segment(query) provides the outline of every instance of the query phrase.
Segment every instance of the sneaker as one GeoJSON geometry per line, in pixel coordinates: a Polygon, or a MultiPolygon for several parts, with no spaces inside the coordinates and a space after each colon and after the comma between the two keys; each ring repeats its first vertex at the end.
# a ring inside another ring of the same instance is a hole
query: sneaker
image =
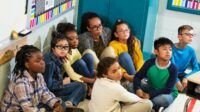
{"type": "Polygon", "coordinates": [[[65,101],[66,106],[69,107],[73,107],[73,105],[71,101],[65,101]]]}
{"type": "Polygon", "coordinates": [[[160,107],[158,111],[159,112],[164,112],[164,107],[160,107]]]}
{"type": "Polygon", "coordinates": [[[84,110],[80,108],[76,107],[67,107],[65,111],[66,112],[84,112],[84,110]]]}

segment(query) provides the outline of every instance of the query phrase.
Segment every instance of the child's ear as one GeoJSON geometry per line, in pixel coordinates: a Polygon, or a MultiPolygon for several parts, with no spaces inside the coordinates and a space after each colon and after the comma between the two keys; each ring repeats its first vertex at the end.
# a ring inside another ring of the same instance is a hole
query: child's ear
{"type": "Polygon", "coordinates": [[[158,54],[158,50],[156,49],[154,49],[154,54],[157,55],[158,54]]]}
{"type": "Polygon", "coordinates": [[[91,31],[89,27],[87,25],[87,30],[90,31],[91,31]]]}
{"type": "Polygon", "coordinates": [[[115,31],[114,33],[115,37],[118,37],[118,35],[115,31]]]}
{"type": "Polygon", "coordinates": [[[180,41],[182,39],[182,35],[178,34],[178,36],[177,36],[180,41]]]}
{"type": "Polygon", "coordinates": [[[107,75],[103,74],[103,77],[107,78],[107,75]]]}
{"type": "Polygon", "coordinates": [[[28,70],[29,66],[27,62],[26,63],[25,61],[25,66],[28,70]]]}

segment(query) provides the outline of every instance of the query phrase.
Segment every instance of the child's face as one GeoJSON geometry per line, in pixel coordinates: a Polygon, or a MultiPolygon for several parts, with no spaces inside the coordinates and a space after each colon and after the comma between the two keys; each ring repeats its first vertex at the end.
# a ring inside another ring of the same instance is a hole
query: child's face
{"type": "Polygon", "coordinates": [[[192,43],[192,39],[194,35],[194,34],[193,30],[190,30],[190,31],[186,29],[187,30],[183,30],[182,33],[178,35],[178,37],[180,41],[181,42],[185,44],[191,44],[192,43]]]}
{"type": "Polygon", "coordinates": [[[43,73],[45,70],[45,64],[43,56],[41,52],[35,52],[37,53],[32,53],[30,58],[25,62],[25,65],[28,70],[29,73],[34,73],[32,74],[39,73],[43,73]]]}
{"type": "Polygon", "coordinates": [[[101,35],[102,33],[102,29],[103,27],[101,21],[98,17],[94,18],[93,18],[89,20],[89,26],[87,27],[88,31],[92,33],[92,35],[96,37],[101,35]]]}
{"type": "Polygon", "coordinates": [[[117,80],[121,80],[122,76],[122,75],[119,63],[117,62],[114,63],[114,64],[110,66],[106,75],[105,76],[109,79],[119,81],[117,80]]]}
{"type": "Polygon", "coordinates": [[[67,40],[61,40],[59,41],[58,41],[54,49],[53,47],[52,49],[53,52],[57,57],[62,58],[66,56],[69,50],[69,46],[67,40]]]}
{"type": "Polygon", "coordinates": [[[128,26],[125,24],[119,24],[121,25],[117,25],[116,32],[114,33],[115,35],[118,39],[119,41],[123,40],[122,41],[126,40],[125,41],[129,38],[130,34],[130,30],[128,26]]]}
{"type": "Polygon", "coordinates": [[[70,45],[72,49],[74,49],[78,47],[79,42],[77,33],[74,31],[70,31],[72,32],[68,32],[66,35],[68,38],[69,45],[70,45]]]}
{"type": "Polygon", "coordinates": [[[166,44],[161,46],[157,49],[159,50],[154,50],[154,51],[158,58],[162,59],[166,61],[170,60],[172,55],[172,47],[170,45],[166,44]]]}

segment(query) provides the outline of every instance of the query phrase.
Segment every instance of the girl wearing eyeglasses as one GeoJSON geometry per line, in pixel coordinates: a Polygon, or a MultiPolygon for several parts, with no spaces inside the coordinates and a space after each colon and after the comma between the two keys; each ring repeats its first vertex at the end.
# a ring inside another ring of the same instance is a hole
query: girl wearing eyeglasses
{"type": "MultiPolygon", "coordinates": [[[[135,37],[131,35],[131,30],[129,26],[125,21],[121,20],[117,20],[115,24],[112,32],[112,36],[111,41],[109,44],[114,50],[116,57],[118,57],[119,61],[120,64],[122,68],[122,72],[123,76],[122,80],[125,79],[125,83],[126,81],[128,83],[133,81],[135,73],[141,68],[144,62],[142,53],[140,48],[140,44],[139,40],[135,37]]],[[[130,91],[132,91],[131,88],[130,89],[129,87],[130,91]]],[[[125,84],[126,87],[126,83],[125,84]]]]}
{"type": "Polygon", "coordinates": [[[64,35],[61,34],[56,32],[52,32],[51,49],[51,51],[46,54],[45,53],[44,59],[45,57],[45,64],[46,62],[44,77],[47,84],[47,86],[57,97],[61,97],[64,102],[65,100],[66,105],[69,106],[76,106],[81,101],[85,98],[86,91],[86,87],[84,83],[78,82],[71,82],[69,77],[65,74],[64,75],[63,60],[69,51],[69,45],[67,40],[64,35]]]}

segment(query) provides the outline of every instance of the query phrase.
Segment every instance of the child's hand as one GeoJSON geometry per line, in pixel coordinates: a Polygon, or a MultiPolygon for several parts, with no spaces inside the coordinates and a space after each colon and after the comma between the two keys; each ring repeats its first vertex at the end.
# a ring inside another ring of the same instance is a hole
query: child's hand
{"type": "Polygon", "coordinates": [[[150,95],[147,93],[143,92],[143,98],[146,99],[150,99],[150,95]]]}
{"type": "Polygon", "coordinates": [[[70,78],[69,77],[65,77],[63,80],[63,85],[71,83],[70,82],[70,78]]]}
{"type": "Polygon", "coordinates": [[[184,89],[183,86],[180,81],[176,83],[176,86],[179,91],[182,91],[184,89]]]}
{"type": "Polygon", "coordinates": [[[182,82],[183,90],[186,86],[187,87],[188,80],[186,79],[188,78],[183,78],[182,82]]]}
{"type": "Polygon", "coordinates": [[[129,75],[128,73],[124,72],[123,75],[124,78],[130,82],[133,82],[134,76],[129,75]]]}
{"type": "Polygon", "coordinates": [[[142,98],[144,97],[144,92],[140,89],[139,88],[136,92],[136,96],[137,95],[142,98]]]}
{"type": "Polygon", "coordinates": [[[65,58],[62,58],[62,61],[65,63],[70,64],[70,63],[67,57],[63,57],[65,58]]]}
{"type": "Polygon", "coordinates": [[[64,111],[60,103],[58,102],[57,101],[54,105],[53,110],[53,112],[64,112],[64,111]]]}

